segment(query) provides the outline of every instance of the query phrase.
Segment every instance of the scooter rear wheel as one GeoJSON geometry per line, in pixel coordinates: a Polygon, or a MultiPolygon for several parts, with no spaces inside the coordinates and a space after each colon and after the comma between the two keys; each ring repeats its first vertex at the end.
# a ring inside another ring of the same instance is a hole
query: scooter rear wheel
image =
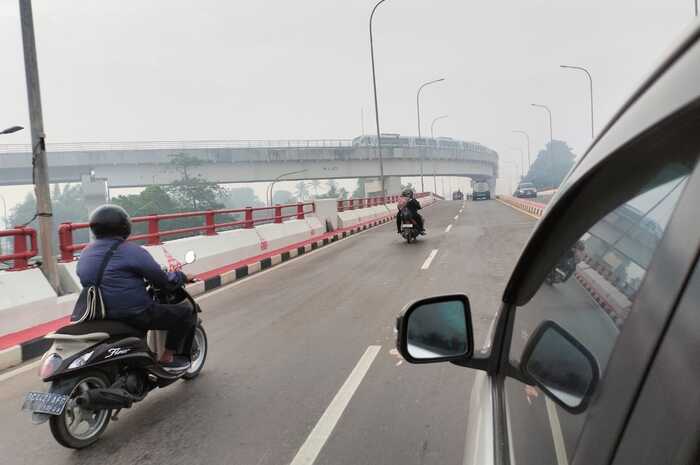
{"type": "Polygon", "coordinates": [[[49,423],[52,434],[57,442],[66,448],[81,449],[89,446],[97,441],[109,424],[111,414],[111,410],[89,410],[78,406],[75,400],[77,396],[86,392],[90,389],[107,388],[111,385],[106,375],[98,371],[88,371],[79,376],[69,396],[70,398],[61,415],[51,416],[49,423]]]}
{"type": "Polygon", "coordinates": [[[190,367],[183,376],[183,378],[188,380],[196,378],[199,374],[203,367],[206,359],[208,348],[208,342],[206,333],[201,323],[197,324],[192,345],[191,360],[191,365],[190,367]]]}

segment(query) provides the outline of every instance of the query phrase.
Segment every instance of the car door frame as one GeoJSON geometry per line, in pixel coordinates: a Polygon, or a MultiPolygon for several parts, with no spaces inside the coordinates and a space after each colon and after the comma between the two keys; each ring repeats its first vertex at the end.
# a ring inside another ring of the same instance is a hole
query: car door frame
{"type": "MultiPolygon", "coordinates": [[[[652,168],[662,161],[652,158],[662,149],[672,157],[688,157],[692,147],[700,148],[700,134],[696,134],[700,111],[700,86],[696,77],[700,72],[700,28],[696,28],[617,116],[566,179],[561,189],[538,224],[520,258],[506,289],[492,341],[494,353],[490,354],[488,365],[492,395],[494,463],[501,465],[509,463],[511,455],[509,440],[504,382],[507,376],[522,380],[519,370],[509,357],[516,308],[529,300],[564,249],[598,220],[615,208],[615,197],[604,191],[618,188],[614,180],[624,185],[635,156],[646,156],[652,168]],[[659,148],[648,141],[665,133],[668,144],[659,148]],[[580,207],[587,203],[592,206],[592,212],[585,213],[580,207]],[[568,236],[565,229],[575,229],[568,236]],[[596,188],[605,193],[595,195],[596,188]]],[[[589,416],[579,441],[573,464],[601,465],[610,463],[652,357],[684,284],[683,280],[674,280],[665,270],[670,266],[686,278],[692,268],[700,243],[700,229],[696,199],[700,198],[700,171],[696,165],[688,180],[644,279],[633,315],[628,318],[608,365],[609,374],[626,369],[626,376],[605,376],[588,410],[589,416]]],[[[624,195],[625,186],[621,186],[617,196],[624,195]]]]}

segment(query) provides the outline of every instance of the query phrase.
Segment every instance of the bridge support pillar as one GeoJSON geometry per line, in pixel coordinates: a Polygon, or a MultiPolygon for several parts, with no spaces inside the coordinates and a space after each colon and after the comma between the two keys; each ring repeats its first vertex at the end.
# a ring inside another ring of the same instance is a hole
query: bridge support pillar
{"type": "Polygon", "coordinates": [[[386,195],[397,195],[401,193],[401,177],[397,176],[392,176],[388,177],[385,177],[385,189],[387,190],[386,195]]]}
{"type": "MultiPolygon", "coordinates": [[[[84,198],[84,204],[89,214],[90,213],[99,206],[109,202],[109,190],[107,180],[106,178],[97,178],[92,174],[81,176],[82,189],[84,198]]],[[[92,234],[90,234],[90,239],[93,240],[92,234]]]]}
{"type": "Polygon", "coordinates": [[[491,194],[491,198],[495,198],[496,192],[496,177],[490,177],[486,179],[486,181],[489,185],[489,190],[491,194]]]}

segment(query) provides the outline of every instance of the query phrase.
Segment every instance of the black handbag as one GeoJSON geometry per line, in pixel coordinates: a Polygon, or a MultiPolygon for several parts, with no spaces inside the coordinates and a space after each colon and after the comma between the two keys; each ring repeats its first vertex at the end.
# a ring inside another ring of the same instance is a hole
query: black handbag
{"type": "Polygon", "coordinates": [[[112,245],[106,253],[100,266],[96,280],[94,284],[83,288],[75,304],[71,317],[71,322],[76,323],[93,320],[101,320],[106,319],[106,312],[100,288],[103,275],[107,265],[116,250],[123,242],[119,241],[112,245]]]}

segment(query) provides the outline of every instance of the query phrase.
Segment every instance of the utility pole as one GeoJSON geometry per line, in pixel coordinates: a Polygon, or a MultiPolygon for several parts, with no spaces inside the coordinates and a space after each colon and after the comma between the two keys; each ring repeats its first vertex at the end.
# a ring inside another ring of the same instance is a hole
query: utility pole
{"type": "Polygon", "coordinates": [[[371,56],[372,76],[374,101],[377,138],[377,150],[379,162],[381,190],[382,190],[382,196],[388,195],[385,187],[385,183],[383,163],[381,143],[381,135],[379,117],[378,102],[374,53],[373,40],[373,19],[376,9],[386,0],[379,0],[375,5],[372,10],[369,21],[369,32],[371,56]]]}
{"type": "Polygon", "coordinates": [[[35,189],[37,211],[36,215],[39,226],[39,249],[42,259],[42,270],[52,287],[58,295],[62,294],[58,273],[56,259],[53,254],[52,239],[54,234],[47,162],[39,81],[31,0],[19,0],[26,80],[31,131],[33,178],[35,189]]]}

